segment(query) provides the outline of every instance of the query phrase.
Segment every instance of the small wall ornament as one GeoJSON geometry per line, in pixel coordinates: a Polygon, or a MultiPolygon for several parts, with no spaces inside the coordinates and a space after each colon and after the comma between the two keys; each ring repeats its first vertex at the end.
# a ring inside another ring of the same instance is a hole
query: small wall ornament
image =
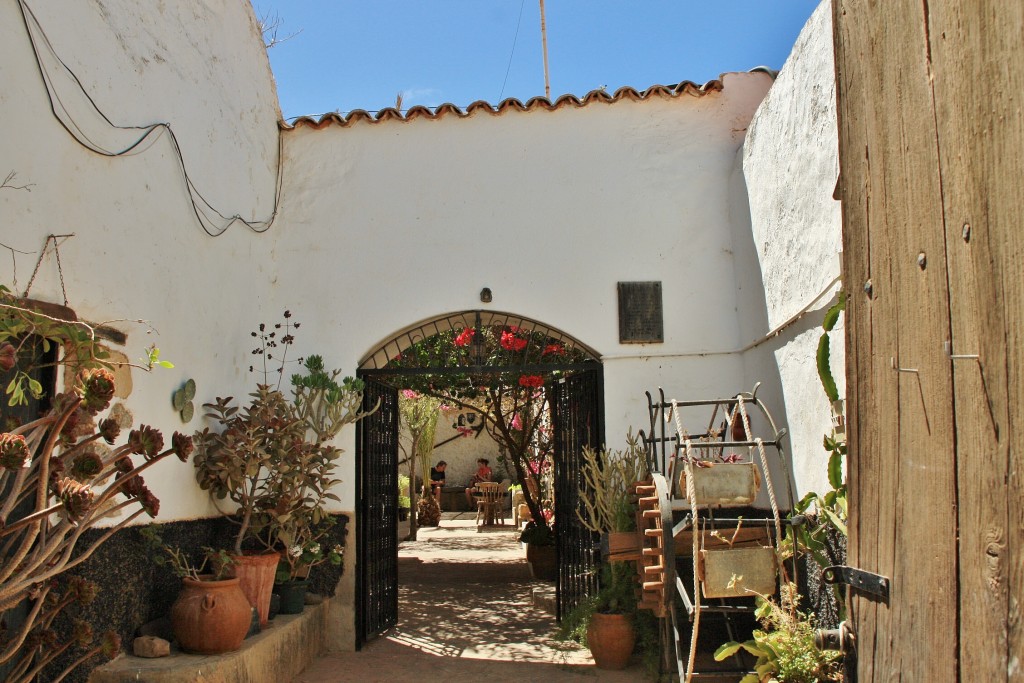
{"type": "Polygon", "coordinates": [[[175,410],[179,412],[183,423],[189,423],[194,415],[194,406],[193,402],[196,392],[196,384],[194,379],[189,379],[182,387],[175,391],[172,397],[172,404],[175,410]]]}

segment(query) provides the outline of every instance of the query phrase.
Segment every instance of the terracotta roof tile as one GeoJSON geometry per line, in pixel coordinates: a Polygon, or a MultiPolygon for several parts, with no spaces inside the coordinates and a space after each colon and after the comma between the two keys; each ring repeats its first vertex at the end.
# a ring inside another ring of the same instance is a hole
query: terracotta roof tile
{"type": "MultiPolygon", "coordinates": [[[[674,85],[654,85],[642,91],[625,85],[611,94],[602,89],[590,91],[581,98],[571,94],[562,95],[553,102],[543,97],[533,97],[524,102],[514,98],[508,98],[494,105],[482,100],[475,101],[463,109],[451,103],[445,103],[433,108],[420,105],[413,106],[404,113],[393,107],[374,112],[358,109],[343,115],[336,112],[325,114],[317,118],[306,116],[296,118],[291,124],[282,121],[279,126],[285,130],[306,127],[321,129],[333,124],[344,128],[360,122],[379,123],[390,121],[406,122],[419,119],[435,120],[450,116],[465,118],[480,112],[496,116],[512,111],[526,112],[542,110],[553,111],[566,107],[580,108],[596,103],[612,104],[623,100],[640,101],[656,98],[671,98],[687,95],[699,97],[709,93],[721,91],[723,87],[721,78],[700,85],[690,81],[684,81],[674,85]]],[[[776,72],[759,66],[751,72],[763,71],[774,77],[776,72]]]]}

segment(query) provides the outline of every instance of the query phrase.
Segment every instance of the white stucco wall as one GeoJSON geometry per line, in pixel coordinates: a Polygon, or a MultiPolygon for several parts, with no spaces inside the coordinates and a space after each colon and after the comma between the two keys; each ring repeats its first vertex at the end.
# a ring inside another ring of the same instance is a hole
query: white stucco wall
{"type": "Polygon", "coordinates": [[[565,331],[598,351],[605,360],[606,433],[611,446],[622,446],[627,428],[646,426],[646,390],[664,386],[669,396],[689,398],[731,394],[747,385],[742,356],[731,352],[742,346],[737,320],[728,183],[748,119],[772,82],[768,74],[726,74],[721,93],[543,111],[368,124],[288,131],[284,140],[287,164],[280,230],[274,231],[279,287],[298,292],[337,292],[316,297],[316,314],[337,357],[353,363],[383,339],[414,322],[447,312],[482,307],[477,294],[484,285],[493,289],[492,308],[530,317],[565,331]],[[663,281],[666,343],[639,346],[618,344],[616,282],[636,280],[663,281]]]}
{"type": "MultiPolygon", "coordinates": [[[[275,323],[287,307],[301,324],[294,355],[323,354],[328,365],[353,373],[360,358],[409,324],[450,312],[487,307],[543,321],[597,350],[604,360],[606,431],[610,447],[623,447],[627,428],[648,427],[645,389],[679,399],[725,397],[763,382],[760,394],[778,421],[790,427],[799,488],[820,487],[825,473],[820,441],[829,412],[812,361],[825,297],[811,315],[761,345],[742,349],[796,313],[838,274],[839,208],[831,199],[836,170],[834,93],[827,2],[815,14],[776,84],[764,73],[725,74],[721,92],[494,115],[490,114],[278,131],[279,108],[265,52],[249,2],[234,0],[140,5],[129,0],[35,1],[31,4],[54,48],[101,110],[117,125],[172,124],[194,187],[223,214],[257,221],[274,215],[279,149],[283,149],[284,173],[276,222],[262,235],[237,224],[220,237],[209,237],[197,223],[178,161],[165,131],[127,157],[106,158],[82,147],[53,117],[16,2],[0,4],[0,175],[13,171],[32,191],[0,190],[0,242],[16,251],[0,257],[0,281],[24,288],[47,235],[75,233],[59,249],[69,304],[86,321],[146,319],[150,324],[111,323],[130,334],[123,352],[135,360],[154,342],[177,367],[135,376],[129,403],[138,422],[190,433],[204,424],[199,417],[183,427],[170,406],[171,393],[190,377],[198,382],[197,405],[219,396],[244,397],[253,387],[250,333],[260,322],[275,323]],[[616,282],[661,280],[664,294],[665,344],[619,345],[616,282]],[[483,286],[493,289],[493,303],[481,305],[477,295],[483,286]]],[[[162,502],[161,520],[216,515],[188,465],[166,461],[145,478],[162,502]]],[[[74,120],[92,141],[111,147],[132,136],[101,121],[52,59],[47,64],[74,120]]],[[[354,429],[338,437],[349,454],[341,467],[340,510],[354,511],[354,429]]],[[[64,301],[53,254],[46,258],[30,294],[37,299],[64,301]]],[[[353,573],[347,571],[342,603],[349,624],[353,573]]],[[[834,336],[833,360],[842,358],[842,335],[834,336]]]]}
{"type": "MultiPolygon", "coordinates": [[[[134,375],[134,391],[128,402],[139,422],[161,427],[167,439],[175,428],[190,433],[201,425],[199,418],[184,426],[170,407],[171,393],[189,377],[197,379],[199,403],[218,395],[244,395],[251,382],[242,370],[250,340],[244,336],[258,321],[277,316],[268,239],[238,225],[214,240],[197,226],[179,164],[165,133],[130,156],[108,159],[84,148],[54,119],[16,1],[1,3],[0,13],[0,178],[15,170],[17,184],[31,183],[30,191],[0,190],[0,242],[20,252],[0,257],[0,281],[11,285],[16,274],[19,293],[25,289],[47,234],[75,234],[59,248],[69,304],[84,321],[147,319],[155,331],[147,335],[145,324],[110,323],[130,334],[123,350],[134,361],[154,342],[177,367],[134,375]]],[[[104,113],[118,126],[169,122],[177,135],[191,179],[210,203],[226,214],[260,219],[272,213],[277,171],[279,109],[269,64],[250,4],[236,0],[208,0],[202,3],[138,3],[131,0],[85,0],[71,3],[36,0],[29,2],[52,45],[104,113]]],[[[217,514],[193,481],[192,467],[169,458],[144,477],[162,502],[161,521],[217,514]]],[[[70,81],[49,62],[62,97],[91,138],[111,145],[125,138],[90,113],[70,81]]],[[[45,259],[30,294],[37,299],[64,302],[53,253],[45,259]]]]}
{"type": "MultiPolygon", "coordinates": [[[[830,2],[823,1],[805,26],[769,94],[759,108],[747,134],[742,153],[742,170],[748,192],[753,241],[763,281],[763,333],[779,327],[809,305],[809,313],[750,354],[762,368],[766,365],[765,353],[772,353],[781,385],[790,434],[795,479],[799,493],[827,488],[826,458],[821,439],[830,426],[829,405],[816,372],[815,355],[824,312],[833,301],[839,285],[828,286],[840,275],[841,219],[839,203],[831,199],[839,171],[830,2]]],[[[844,395],[842,323],[831,336],[833,373],[844,395]]]]}
{"type": "MultiPolygon", "coordinates": [[[[191,432],[204,424],[199,417],[184,427],[170,408],[170,395],[187,377],[197,379],[199,404],[219,395],[245,396],[252,389],[250,332],[260,322],[274,323],[286,307],[302,322],[295,354],[322,353],[328,365],[353,372],[359,358],[396,330],[441,313],[478,307],[481,286],[494,290],[493,307],[544,321],[595,348],[605,358],[606,432],[611,446],[621,446],[628,428],[646,426],[645,390],[660,387],[680,399],[726,395],[752,384],[737,349],[747,342],[738,319],[733,218],[736,199],[729,183],[748,122],[772,82],[766,73],[725,74],[721,92],[538,111],[311,129],[285,131],[282,200],[275,225],[261,235],[237,224],[220,237],[209,238],[196,222],[178,163],[165,133],[130,157],[107,158],[81,147],[53,117],[16,4],[0,7],[0,116],[6,125],[0,140],[0,162],[33,190],[0,192],[5,244],[23,252],[38,252],[48,233],[75,233],[60,249],[69,303],[85,320],[147,319],[155,332],[131,323],[113,323],[130,334],[124,353],[135,359],[154,341],[177,367],[135,377],[135,391],[128,401],[140,423],[191,432]],[[655,345],[618,344],[616,282],[660,279],[664,291],[666,343],[655,345]]],[[[233,0],[212,0],[201,7],[162,5],[154,12],[124,0],[95,0],[70,6],[39,0],[32,5],[52,45],[102,111],[119,126],[171,122],[195,187],[222,213],[260,220],[273,213],[279,116],[272,78],[250,6],[233,0]]],[[[188,466],[166,462],[146,479],[162,501],[161,520],[214,515],[188,466]]],[[[90,137],[112,145],[125,137],[96,118],[66,81],[61,95],[90,137]]],[[[53,255],[46,259],[30,293],[39,299],[63,301],[53,255]]],[[[0,277],[24,288],[38,254],[17,254],[0,264],[0,277]]],[[[354,510],[354,466],[350,456],[342,467],[341,510],[354,510]]],[[[351,429],[339,437],[350,454],[354,449],[351,429]]]]}

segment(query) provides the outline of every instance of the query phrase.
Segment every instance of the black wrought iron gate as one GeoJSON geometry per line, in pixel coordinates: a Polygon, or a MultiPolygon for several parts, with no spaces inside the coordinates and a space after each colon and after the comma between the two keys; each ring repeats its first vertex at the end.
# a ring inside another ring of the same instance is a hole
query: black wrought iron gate
{"type": "Polygon", "coordinates": [[[555,440],[555,514],[557,533],[558,578],[556,592],[559,619],[573,609],[583,598],[596,592],[598,555],[595,545],[598,539],[580,523],[576,513],[580,508],[580,491],[583,484],[581,473],[581,455],[584,445],[599,449],[604,442],[603,370],[599,366],[593,369],[577,373],[554,382],[551,406],[555,440]]]}
{"type": "Polygon", "coordinates": [[[374,414],[357,423],[356,496],[357,526],[357,584],[356,588],[357,630],[357,648],[397,624],[398,594],[397,571],[397,520],[398,399],[397,389],[363,376],[366,385],[364,395],[364,409],[370,409],[380,400],[380,407],[374,414]]]}

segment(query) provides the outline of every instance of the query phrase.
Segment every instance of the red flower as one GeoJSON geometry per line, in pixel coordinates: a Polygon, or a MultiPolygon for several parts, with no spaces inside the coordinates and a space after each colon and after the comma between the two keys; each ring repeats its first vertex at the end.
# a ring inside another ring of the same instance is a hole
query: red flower
{"type": "Polygon", "coordinates": [[[466,328],[454,339],[454,344],[460,347],[464,347],[469,345],[475,335],[475,328],[466,328]]]}
{"type": "Polygon", "coordinates": [[[527,340],[517,337],[513,331],[502,332],[500,343],[503,348],[510,351],[521,351],[527,346],[527,340]]]}
{"type": "Polygon", "coordinates": [[[544,384],[544,378],[538,375],[523,375],[519,377],[518,382],[520,386],[534,388],[542,387],[544,384]]]}
{"type": "Polygon", "coordinates": [[[546,346],[542,352],[542,356],[551,354],[558,355],[565,355],[565,348],[562,344],[558,343],[553,343],[546,346]]]}

